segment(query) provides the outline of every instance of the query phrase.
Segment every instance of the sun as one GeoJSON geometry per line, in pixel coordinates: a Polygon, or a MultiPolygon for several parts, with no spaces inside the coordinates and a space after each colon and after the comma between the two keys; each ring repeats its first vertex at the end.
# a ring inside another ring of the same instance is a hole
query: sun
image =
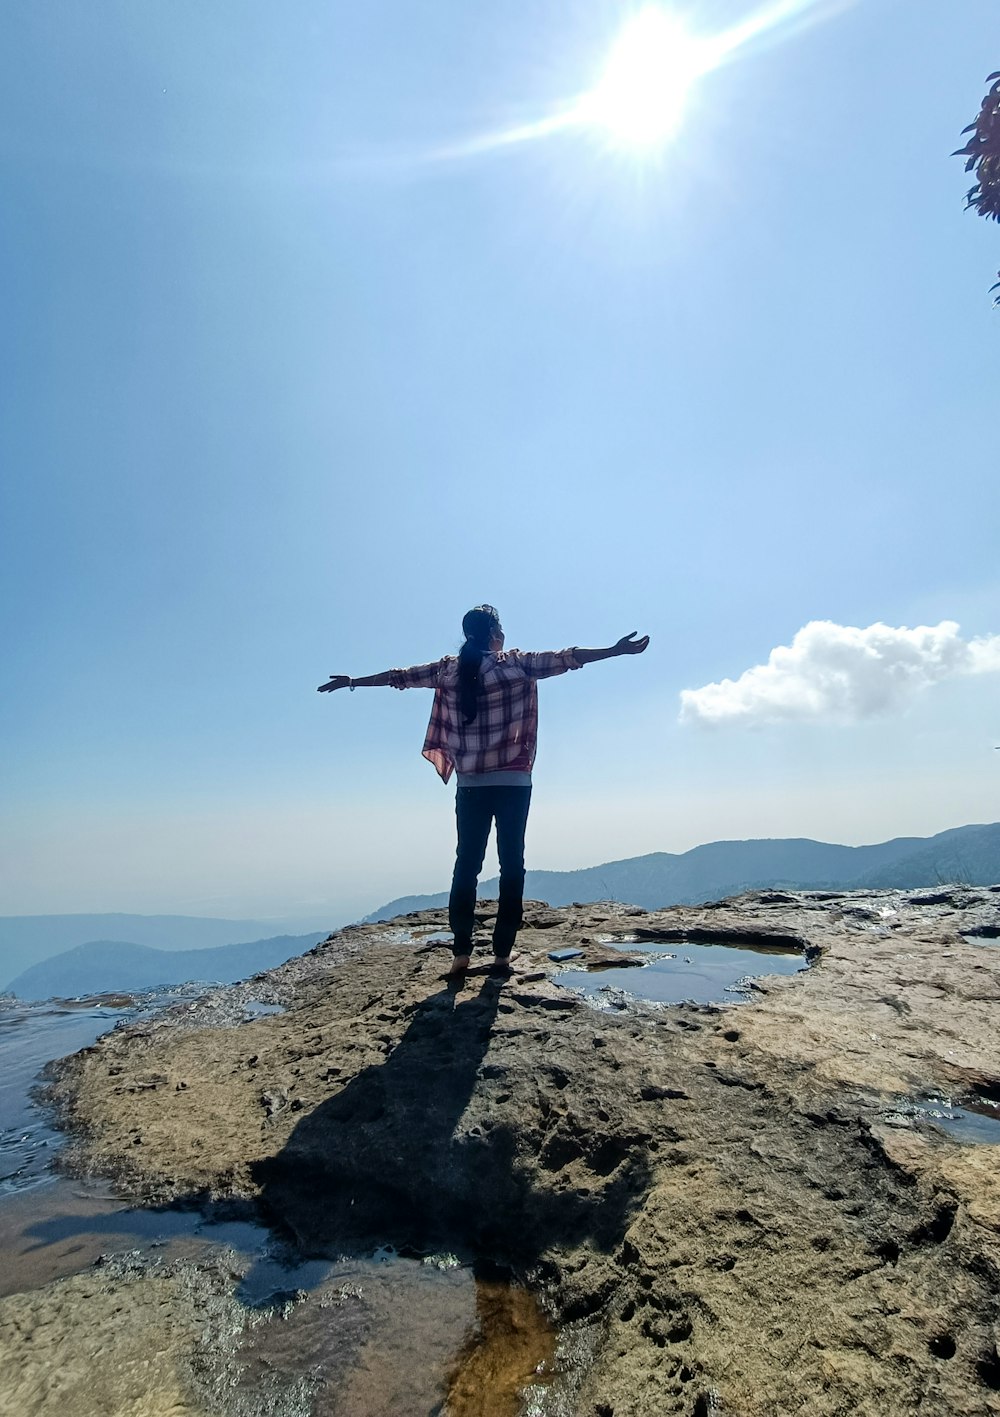
{"type": "Polygon", "coordinates": [[[769,39],[775,43],[785,32],[797,31],[861,0],[762,0],[761,7],[727,30],[692,33],[672,6],[683,3],[691,9],[690,0],[616,0],[630,11],[592,87],[553,103],[546,114],[511,126],[483,132],[424,154],[424,161],[462,160],[582,131],[639,168],[651,166],[679,129],[693,89],[699,81],[739,57],[741,51],[769,39]]]}
{"type": "Polygon", "coordinates": [[[706,45],[689,34],[677,16],[654,4],[637,11],[628,21],[613,45],[597,85],[579,101],[578,118],[603,132],[614,146],[641,151],[654,150],[663,144],[677,131],[690,90],[697,78],[711,66],[706,45]]]}

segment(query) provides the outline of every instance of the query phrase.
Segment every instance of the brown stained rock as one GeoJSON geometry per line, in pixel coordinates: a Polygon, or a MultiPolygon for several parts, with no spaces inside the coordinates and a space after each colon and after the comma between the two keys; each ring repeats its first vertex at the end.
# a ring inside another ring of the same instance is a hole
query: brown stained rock
{"type": "Polygon", "coordinates": [[[51,1092],[75,1134],[74,1164],[110,1174],[143,1198],[242,1196],[260,1203],[315,1252],[366,1239],[505,1263],[543,1289],[563,1325],[589,1333],[592,1358],[571,1399],[574,1414],[637,1417],[698,1413],[977,1417],[1000,1412],[1000,1193],[998,1148],[963,1146],[906,1115],[906,1099],[937,1089],[1000,1088],[1000,945],[990,943],[999,901],[990,891],[958,888],[939,893],[764,893],[718,904],[640,913],[616,906],[530,907],[519,943],[521,974],[506,982],[472,972],[462,989],[440,983],[449,950],[427,950],[421,936],[445,926],[439,911],[347,930],[264,977],[270,995],[288,1010],[229,1028],[209,1026],[207,1009],[116,1032],[64,1064],[51,1092]],[[762,978],[754,1003],[714,1008],[636,1006],[602,1014],[552,983],[548,950],[580,946],[574,969],[607,959],[606,937],[641,933],[644,939],[799,939],[816,965],[801,975],[762,978]]]}
{"type": "Polygon", "coordinates": [[[448,1383],[447,1406],[448,1417],[505,1417],[519,1408],[518,1394],[527,1384],[539,1382],[539,1371],[549,1367],[555,1353],[555,1334],[551,1324],[539,1310],[534,1298],[525,1289],[501,1283],[480,1280],[477,1284],[477,1320],[456,1360],[448,1383]]]}

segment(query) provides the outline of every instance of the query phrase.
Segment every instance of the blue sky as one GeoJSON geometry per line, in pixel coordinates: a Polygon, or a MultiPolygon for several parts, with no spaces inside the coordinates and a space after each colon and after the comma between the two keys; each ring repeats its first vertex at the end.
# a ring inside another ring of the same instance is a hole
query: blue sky
{"type": "MultiPolygon", "coordinates": [[[[986,293],[1000,259],[999,233],[961,209],[968,180],[950,154],[1000,60],[993,0],[947,7],[888,0],[812,9],[696,83],[674,141],[645,163],[579,127],[494,151],[446,157],[473,138],[533,122],[592,85],[629,8],[564,0],[469,4],[68,3],[9,6],[0,65],[0,251],[4,272],[1,401],[4,859],[0,913],[129,909],[341,920],[397,894],[445,887],[452,853],[452,799],[419,754],[430,696],[383,691],[319,697],[314,689],[332,670],[359,675],[455,651],[463,610],[484,599],[500,606],[511,646],[604,645],[633,628],[653,636],[645,657],[604,663],[545,686],[528,864],[559,869],[725,837],[801,835],[859,843],[998,817],[997,673],[934,672],[874,709],[679,722],[680,693],[742,677],[814,620],[857,629],[959,623],[962,644],[1000,633],[994,428],[1000,324],[986,293]]],[[[751,2],[683,6],[692,30],[722,32],[756,10],[751,2]]]]}

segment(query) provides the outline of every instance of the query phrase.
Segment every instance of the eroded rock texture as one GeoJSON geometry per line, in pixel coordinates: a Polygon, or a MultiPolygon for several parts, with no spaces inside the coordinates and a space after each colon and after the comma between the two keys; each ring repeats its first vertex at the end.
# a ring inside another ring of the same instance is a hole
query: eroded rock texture
{"type": "Polygon", "coordinates": [[[71,1164],[103,1172],[143,1199],[236,1197],[260,1206],[315,1254],[369,1239],[403,1248],[441,1248],[510,1267],[543,1292],[560,1322],[585,1339],[586,1367],[557,1399],[583,1417],[706,1416],[1000,1414],[1000,1172],[997,1147],[963,1145],[913,1116],[908,1104],[932,1092],[1000,1099],[1000,892],[957,888],[933,893],[754,895],[712,906],[644,913],[613,905],[528,909],[518,977],[504,983],[473,971],[459,992],[441,982],[448,949],[425,938],[445,923],[435,912],[340,932],[307,956],[176,1015],[117,1032],[62,1066],[52,1095],[76,1137],[71,1164]],[[608,958],[607,938],[632,933],[672,941],[759,937],[801,944],[809,971],[762,980],[751,1004],[718,1008],[631,1006],[600,1011],[553,983],[549,950],[578,946],[587,965],[608,958]],[[233,1027],[216,1025],[221,1002],[252,996],[283,1003],[287,1011],[233,1027]]]}

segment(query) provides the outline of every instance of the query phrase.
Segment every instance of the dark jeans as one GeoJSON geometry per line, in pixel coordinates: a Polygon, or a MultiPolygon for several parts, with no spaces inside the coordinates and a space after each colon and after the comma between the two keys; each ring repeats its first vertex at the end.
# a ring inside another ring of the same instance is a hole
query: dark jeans
{"type": "Polygon", "coordinates": [[[531,786],[460,787],[456,794],[457,852],[449,903],[449,923],[454,936],[453,950],[455,955],[466,955],[471,952],[478,877],[482,867],[492,823],[495,818],[500,869],[499,906],[493,937],[493,953],[501,958],[509,955],[521,923],[524,880],[524,840],[531,795],[531,786]]]}

